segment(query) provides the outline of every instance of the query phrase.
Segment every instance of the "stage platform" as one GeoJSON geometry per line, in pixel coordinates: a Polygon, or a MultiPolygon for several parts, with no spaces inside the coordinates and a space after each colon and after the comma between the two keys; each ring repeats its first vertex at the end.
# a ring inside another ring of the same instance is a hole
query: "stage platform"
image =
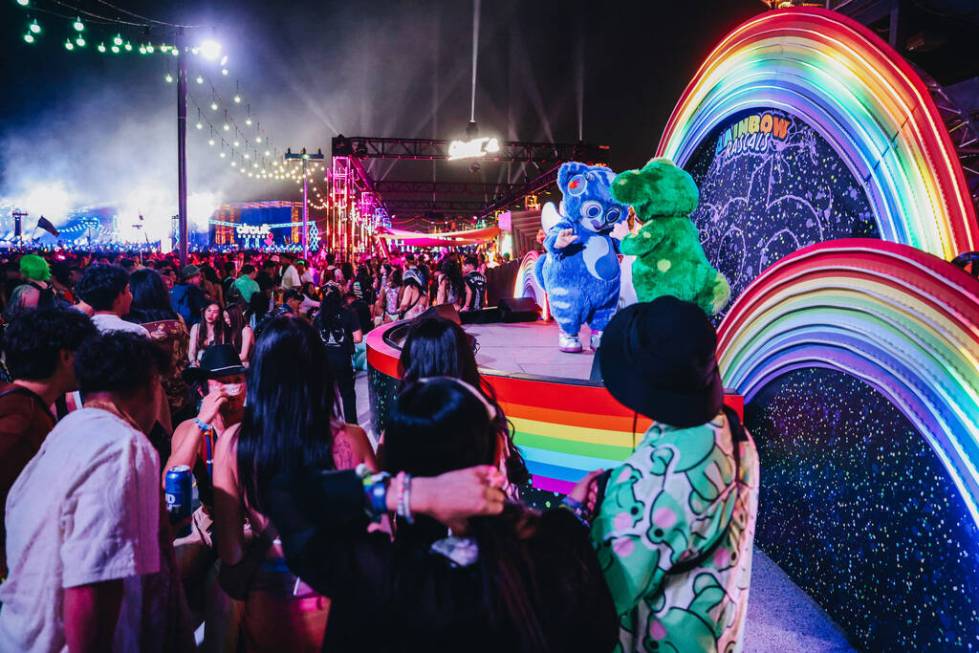
{"type": "Polygon", "coordinates": [[[528,323],[465,325],[464,330],[476,338],[478,343],[477,362],[484,372],[520,373],[571,380],[588,381],[591,372],[594,354],[587,344],[590,338],[590,330],[585,326],[580,333],[581,342],[586,346],[581,354],[562,353],[557,347],[559,328],[555,322],[534,322],[528,323]]]}
{"type": "MultiPolygon", "coordinates": [[[[614,467],[631,454],[652,421],[616,401],[602,383],[588,380],[594,356],[590,350],[577,354],[564,354],[557,349],[557,325],[540,321],[532,323],[466,325],[466,330],[477,338],[477,360],[485,381],[492,387],[514,430],[514,440],[524,454],[536,489],[552,493],[566,493],[584,475],[594,469],[614,467]]],[[[367,335],[367,357],[373,432],[382,433],[390,405],[396,395],[399,375],[398,364],[401,343],[406,334],[407,324],[398,321],[373,330],[367,335]]],[[[743,409],[742,396],[727,394],[724,401],[740,414],[743,409]]],[[[584,342],[590,334],[583,328],[584,342]]]]}

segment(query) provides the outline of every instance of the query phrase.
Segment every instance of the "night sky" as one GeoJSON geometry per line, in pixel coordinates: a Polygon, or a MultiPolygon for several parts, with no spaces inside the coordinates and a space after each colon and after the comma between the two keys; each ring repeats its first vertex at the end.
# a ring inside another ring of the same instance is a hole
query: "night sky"
{"type": "MultiPolygon", "coordinates": [[[[190,75],[199,68],[228,99],[239,79],[243,103],[232,112],[241,124],[246,103],[276,146],[325,148],[335,134],[451,138],[461,136],[469,116],[473,3],[373,0],[362,2],[141,2],[118,0],[118,6],[168,21],[214,26],[193,32],[202,39],[213,34],[230,56],[228,77],[194,59],[190,75]]],[[[576,141],[580,130],[585,141],[611,145],[613,169],[639,166],[653,154],[663,127],[680,93],[713,45],[739,22],[766,9],[758,0],[711,0],[707,2],[599,2],[482,0],[476,115],[482,134],[500,134],[504,139],[576,141]]],[[[176,170],[175,86],[163,82],[170,60],[164,56],[98,55],[93,46],[118,31],[136,42],[142,30],[88,25],[89,45],[84,52],[64,50],[72,21],[43,12],[77,13],[51,0],[36,0],[26,9],[4,0],[0,14],[3,27],[2,106],[0,113],[0,215],[28,197],[51,215],[70,205],[121,204],[157,216],[175,212],[176,170]],[[45,30],[32,46],[21,40],[29,18],[37,18],[45,30]]],[[[203,195],[200,202],[298,198],[294,185],[257,183],[232,172],[207,143],[208,133],[195,131],[196,109],[191,105],[188,115],[190,193],[203,195]]],[[[403,178],[431,175],[430,165],[380,163],[371,171],[376,177],[403,178]]],[[[120,15],[96,0],[66,2],[104,16],[120,15]]],[[[205,106],[211,102],[209,86],[191,87],[205,106]]],[[[153,41],[172,40],[170,30],[153,28],[153,41]]],[[[506,173],[491,169],[481,172],[489,182],[506,173]]],[[[441,179],[470,172],[439,169],[441,179]]]]}

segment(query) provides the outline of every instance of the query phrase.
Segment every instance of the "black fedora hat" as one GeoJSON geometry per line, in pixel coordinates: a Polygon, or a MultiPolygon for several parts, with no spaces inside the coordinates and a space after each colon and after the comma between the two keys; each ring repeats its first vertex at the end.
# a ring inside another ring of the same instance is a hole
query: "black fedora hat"
{"type": "Polygon", "coordinates": [[[717,340],[715,329],[703,311],[697,305],[664,295],[651,302],[634,304],[618,312],[604,331],[598,353],[601,370],[606,387],[617,400],[626,406],[658,422],[681,428],[693,427],[708,422],[720,412],[723,399],[723,388],[715,356],[717,340]]]}
{"type": "Polygon", "coordinates": [[[182,374],[185,380],[190,382],[227,376],[242,374],[247,370],[242,363],[236,350],[231,344],[218,344],[211,346],[204,351],[199,366],[186,368],[182,374]]]}

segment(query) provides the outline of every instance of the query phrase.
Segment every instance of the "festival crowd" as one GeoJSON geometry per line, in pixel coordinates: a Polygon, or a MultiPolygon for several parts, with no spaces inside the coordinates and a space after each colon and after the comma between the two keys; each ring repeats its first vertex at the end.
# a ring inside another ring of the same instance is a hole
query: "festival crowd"
{"type": "Polygon", "coordinates": [[[654,422],[624,464],[587,474],[564,499],[542,511],[531,508],[521,498],[532,481],[502,406],[476,367],[474,339],[459,326],[427,309],[448,303],[461,312],[487,308],[486,262],[476,253],[342,260],[324,251],[311,258],[259,252],[197,253],[182,267],[175,256],[60,252],[9,252],[0,260],[0,298],[3,316],[0,412],[0,651],[707,651],[741,651],[757,499],[758,463],[753,443],[734,412],[723,406],[714,329],[699,307],[668,297],[622,309],[606,330],[598,355],[606,385],[616,399],[654,422]],[[355,375],[366,366],[364,337],[379,324],[411,320],[400,361],[400,383],[382,434],[370,434],[358,425],[355,375]],[[196,497],[189,518],[168,513],[163,490],[168,469],[189,467],[196,497]]]}

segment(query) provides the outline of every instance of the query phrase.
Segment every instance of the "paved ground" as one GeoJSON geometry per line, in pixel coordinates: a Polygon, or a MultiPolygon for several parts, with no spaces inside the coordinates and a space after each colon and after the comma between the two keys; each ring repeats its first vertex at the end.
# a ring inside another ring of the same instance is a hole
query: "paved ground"
{"type": "MultiPolygon", "coordinates": [[[[842,632],[812,599],[796,586],[780,568],[757,548],[753,556],[753,569],[744,649],[745,653],[848,653],[856,651],[847,642],[842,632]]],[[[373,439],[377,436],[370,431],[366,372],[357,375],[356,385],[358,412],[361,424],[373,439]]]]}
{"type": "Polygon", "coordinates": [[[841,630],[810,597],[806,594],[770,559],[756,547],[753,555],[752,583],[750,591],[744,653],[855,653],[856,649],[850,646],[841,630]]]}

